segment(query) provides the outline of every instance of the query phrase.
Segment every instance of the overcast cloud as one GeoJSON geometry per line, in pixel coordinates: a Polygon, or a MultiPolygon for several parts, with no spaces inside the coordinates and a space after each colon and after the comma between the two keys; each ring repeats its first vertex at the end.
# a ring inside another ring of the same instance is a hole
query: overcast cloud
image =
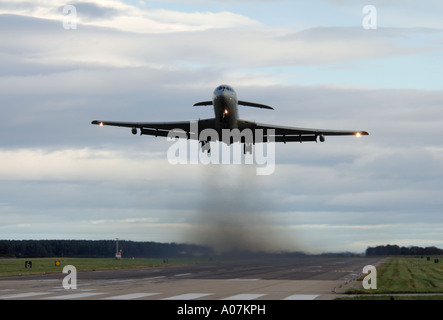
{"type": "Polygon", "coordinates": [[[375,2],[379,24],[376,30],[365,30],[362,26],[364,1],[231,1],[222,3],[214,1],[75,1],[77,29],[64,30],[63,1],[0,1],[0,106],[2,123],[0,127],[0,239],[114,239],[172,242],[189,242],[212,245],[221,250],[236,247],[259,250],[347,251],[361,252],[371,245],[395,244],[443,247],[443,146],[442,142],[443,96],[443,46],[442,5],[437,1],[381,1],[375,2]],[[242,118],[266,123],[315,128],[368,130],[371,135],[358,139],[347,137],[329,137],[325,143],[289,143],[276,146],[276,169],[271,176],[256,176],[255,165],[170,165],[165,156],[171,143],[162,138],[133,136],[128,129],[91,126],[91,120],[152,121],[194,120],[213,116],[212,109],[191,107],[196,102],[211,99],[213,88],[226,82],[235,88],[240,99],[274,106],[274,111],[246,108],[239,109],[242,118]]]}

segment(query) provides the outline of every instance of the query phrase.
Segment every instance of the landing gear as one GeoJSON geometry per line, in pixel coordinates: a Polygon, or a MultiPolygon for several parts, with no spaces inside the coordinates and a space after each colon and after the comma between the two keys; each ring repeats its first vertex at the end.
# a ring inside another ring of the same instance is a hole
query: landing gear
{"type": "Polygon", "coordinates": [[[200,141],[201,143],[201,149],[203,153],[206,152],[207,152],[209,155],[211,151],[210,144],[210,140],[206,141],[200,141]]]}
{"type": "Polygon", "coordinates": [[[253,144],[251,143],[244,143],[244,154],[252,154],[252,148],[253,144]]]}

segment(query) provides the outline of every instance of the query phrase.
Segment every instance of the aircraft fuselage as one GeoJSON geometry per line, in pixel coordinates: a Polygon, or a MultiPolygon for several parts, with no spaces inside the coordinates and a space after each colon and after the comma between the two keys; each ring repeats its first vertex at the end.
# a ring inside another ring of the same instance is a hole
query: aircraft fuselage
{"type": "Polygon", "coordinates": [[[234,129],[238,128],[238,119],[239,119],[237,103],[237,95],[234,89],[227,85],[220,85],[214,90],[213,95],[213,102],[215,117],[216,121],[215,122],[216,129],[220,134],[223,129],[234,129]]]}

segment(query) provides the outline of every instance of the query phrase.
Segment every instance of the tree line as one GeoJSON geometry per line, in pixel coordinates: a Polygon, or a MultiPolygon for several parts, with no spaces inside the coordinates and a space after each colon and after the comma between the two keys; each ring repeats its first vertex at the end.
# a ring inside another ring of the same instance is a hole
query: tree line
{"type": "MultiPolygon", "coordinates": [[[[116,252],[116,242],[113,240],[0,240],[0,257],[33,258],[56,257],[76,257],[95,258],[114,257],[116,252]]],[[[211,256],[213,253],[211,249],[203,246],[188,244],[145,242],[137,242],[133,241],[119,240],[118,247],[118,251],[122,250],[122,257],[155,258],[162,258],[202,256],[211,256]]]]}
{"type": "Polygon", "coordinates": [[[368,247],[366,250],[366,256],[389,255],[443,255],[443,250],[433,246],[431,247],[424,247],[426,248],[415,246],[405,247],[403,246],[401,247],[397,245],[382,245],[374,247],[368,247]]]}
{"type": "MultiPolygon", "coordinates": [[[[32,258],[57,257],[74,257],[97,258],[114,257],[116,252],[116,244],[115,240],[0,240],[0,257],[32,258]]],[[[198,256],[205,257],[212,257],[217,254],[209,247],[191,244],[164,243],[152,242],[140,242],[123,240],[119,240],[119,250],[122,249],[122,258],[159,258],[192,257],[198,256]]],[[[443,255],[443,250],[435,247],[417,247],[419,246],[402,247],[390,244],[373,247],[368,247],[365,252],[366,256],[387,255],[443,255]]],[[[286,253],[286,255],[281,253],[275,255],[291,257],[297,257],[305,254],[301,253],[286,253]]],[[[243,251],[231,253],[241,257],[247,257],[253,253],[243,251]]],[[[254,257],[259,253],[254,252],[254,257]]]]}

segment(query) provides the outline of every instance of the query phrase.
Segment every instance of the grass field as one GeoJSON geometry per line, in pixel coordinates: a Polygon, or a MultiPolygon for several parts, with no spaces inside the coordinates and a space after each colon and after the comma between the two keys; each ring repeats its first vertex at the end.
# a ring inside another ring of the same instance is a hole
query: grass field
{"type": "Polygon", "coordinates": [[[0,259],[0,277],[39,274],[58,273],[62,273],[63,267],[67,265],[73,265],[79,271],[90,271],[112,269],[117,269],[143,267],[150,267],[165,266],[183,264],[192,264],[202,262],[202,259],[182,258],[168,259],[167,264],[161,259],[150,259],[146,258],[132,259],[124,259],[118,260],[111,258],[30,258],[28,259],[0,259]],[[32,261],[32,268],[25,268],[25,261],[32,261]],[[56,265],[56,261],[60,261],[60,265],[56,265]]]}
{"type": "Polygon", "coordinates": [[[370,296],[372,297],[364,296],[358,297],[355,299],[390,299],[389,294],[406,294],[397,296],[396,298],[417,300],[418,299],[443,299],[443,295],[432,295],[436,293],[443,294],[443,256],[431,257],[428,261],[427,257],[391,257],[384,263],[377,267],[377,289],[350,289],[345,293],[352,294],[361,294],[365,295],[369,294],[373,295],[376,294],[381,295],[378,297],[370,296]],[[431,294],[431,295],[413,296],[415,294],[431,294]],[[438,263],[434,263],[434,259],[439,259],[438,263]]]}

